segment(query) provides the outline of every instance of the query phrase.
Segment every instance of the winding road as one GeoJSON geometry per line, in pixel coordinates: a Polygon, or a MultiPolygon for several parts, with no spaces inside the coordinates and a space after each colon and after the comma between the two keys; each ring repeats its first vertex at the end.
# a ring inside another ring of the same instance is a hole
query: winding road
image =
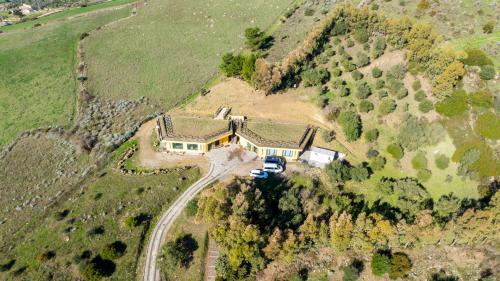
{"type": "Polygon", "coordinates": [[[161,281],[160,271],[157,265],[157,260],[166,235],[175,220],[180,214],[189,201],[195,197],[197,193],[210,184],[217,180],[221,179],[243,164],[249,163],[255,160],[256,156],[255,154],[242,150],[239,146],[232,145],[227,147],[212,150],[207,155],[210,160],[210,167],[208,173],[202,178],[196,182],[185,191],[159,219],[151,234],[146,254],[146,258],[143,279],[145,281],[161,281]]]}

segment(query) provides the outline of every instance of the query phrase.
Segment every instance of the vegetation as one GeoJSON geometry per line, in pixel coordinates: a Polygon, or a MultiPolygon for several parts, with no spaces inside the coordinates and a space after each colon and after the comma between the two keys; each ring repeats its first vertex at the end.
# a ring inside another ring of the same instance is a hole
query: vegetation
{"type": "Polygon", "coordinates": [[[391,157],[393,157],[398,160],[402,159],[404,155],[404,151],[401,145],[399,144],[393,143],[395,144],[390,144],[387,148],[387,152],[393,156],[391,157]]]}
{"type": "Polygon", "coordinates": [[[252,27],[254,28],[247,28],[245,31],[245,36],[246,40],[245,44],[252,50],[256,51],[257,50],[268,48],[270,43],[272,42],[272,37],[267,35],[257,27],[252,27]]]}
{"type": "Polygon", "coordinates": [[[328,71],[324,68],[320,68],[318,69],[309,69],[303,72],[301,76],[302,80],[302,82],[305,87],[316,86],[326,83],[329,80],[330,76],[328,71]]]}
{"type": "Polygon", "coordinates": [[[456,91],[452,95],[437,103],[436,104],[436,111],[441,114],[448,117],[452,117],[461,115],[466,113],[468,109],[467,97],[467,93],[464,91],[456,91]]]}
{"type": "Polygon", "coordinates": [[[494,113],[490,111],[487,111],[478,117],[476,124],[476,129],[478,133],[479,134],[484,137],[490,139],[496,140],[500,139],[500,117],[499,117],[494,113]]]}
{"type": "Polygon", "coordinates": [[[347,140],[351,142],[357,140],[360,136],[362,132],[362,125],[360,116],[354,112],[350,111],[340,112],[338,119],[339,124],[343,127],[342,128],[347,140]]]}

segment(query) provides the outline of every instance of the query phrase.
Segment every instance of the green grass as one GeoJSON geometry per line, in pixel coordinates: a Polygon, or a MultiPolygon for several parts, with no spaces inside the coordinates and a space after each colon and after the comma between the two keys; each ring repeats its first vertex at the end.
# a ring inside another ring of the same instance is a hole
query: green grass
{"type": "Polygon", "coordinates": [[[95,11],[115,6],[122,5],[136,1],[137,0],[112,0],[84,7],[70,8],[57,13],[52,14],[44,17],[39,18],[35,20],[29,21],[8,26],[0,27],[0,31],[7,32],[17,30],[32,28],[36,24],[45,24],[50,23],[56,21],[61,21],[69,17],[73,17],[78,15],[95,11]]]}
{"type": "Polygon", "coordinates": [[[500,139],[500,118],[494,113],[490,111],[488,111],[478,117],[476,125],[476,129],[477,133],[486,138],[496,140],[500,139]]]}
{"type": "Polygon", "coordinates": [[[33,128],[51,126],[69,126],[73,119],[75,107],[77,85],[75,77],[76,63],[76,49],[80,34],[129,15],[130,9],[121,9],[94,13],[89,15],[23,32],[14,32],[0,35],[0,89],[0,112],[5,112],[0,119],[0,147],[11,141],[21,132],[33,128]]]}
{"type": "Polygon", "coordinates": [[[195,92],[215,75],[222,55],[243,45],[243,33],[246,27],[257,26],[265,29],[274,22],[275,18],[283,12],[292,1],[288,0],[268,1],[261,0],[251,1],[236,1],[230,2],[219,0],[208,2],[173,0],[175,1],[151,1],[132,18],[99,33],[90,40],[88,46],[88,55],[90,92],[99,96],[114,99],[135,99],[144,95],[167,109],[179,104],[182,100],[195,92]]]}

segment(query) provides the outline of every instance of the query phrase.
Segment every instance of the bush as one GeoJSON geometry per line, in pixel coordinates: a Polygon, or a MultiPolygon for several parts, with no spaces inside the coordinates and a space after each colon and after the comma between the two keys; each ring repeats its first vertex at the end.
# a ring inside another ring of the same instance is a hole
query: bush
{"type": "Polygon", "coordinates": [[[189,267],[189,265],[193,258],[193,254],[196,249],[198,249],[198,245],[196,241],[191,234],[182,234],[177,237],[174,241],[168,241],[165,246],[166,253],[171,260],[177,265],[179,265],[185,268],[189,267]]]}
{"type": "Polygon", "coordinates": [[[331,130],[323,130],[321,136],[322,137],[324,141],[328,143],[332,142],[335,138],[335,131],[331,130]]]}
{"type": "Polygon", "coordinates": [[[339,90],[339,96],[341,97],[345,97],[350,95],[350,89],[348,87],[344,86],[342,86],[339,90]]]}
{"type": "Polygon", "coordinates": [[[379,113],[382,115],[386,115],[393,112],[396,108],[396,102],[392,99],[387,98],[383,98],[379,106],[379,113]]]}
{"type": "Polygon", "coordinates": [[[70,212],[70,210],[66,209],[55,213],[55,215],[54,216],[57,221],[60,221],[64,219],[70,212]]]}
{"type": "Polygon", "coordinates": [[[378,93],[378,98],[381,100],[386,97],[388,97],[388,92],[385,90],[380,90],[378,93]]]}
{"type": "Polygon", "coordinates": [[[87,281],[94,281],[99,280],[105,277],[108,277],[112,275],[116,269],[115,263],[110,260],[103,259],[100,255],[98,255],[87,263],[83,264],[81,268],[81,272],[87,281]]]}
{"type": "Polygon", "coordinates": [[[427,169],[427,159],[425,153],[421,151],[419,151],[413,158],[411,162],[412,163],[412,167],[416,170],[425,169],[427,169]]]}
{"type": "Polygon", "coordinates": [[[320,68],[318,69],[308,69],[303,72],[302,71],[301,77],[305,87],[316,86],[326,83],[329,79],[329,72],[324,68],[320,68]]]}
{"type": "Polygon", "coordinates": [[[381,276],[388,272],[391,266],[391,261],[389,256],[384,253],[378,252],[377,252],[372,255],[371,265],[372,273],[376,276],[381,276]]]}
{"type": "Polygon", "coordinates": [[[0,264],[0,272],[4,272],[8,271],[15,265],[16,261],[15,259],[12,259],[4,263],[0,264]]]}
{"type": "Polygon", "coordinates": [[[359,164],[358,166],[352,167],[350,171],[351,179],[358,182],[361,182],[369,178],[370,174],[370,172],[368,168],[363,164],[359,164]]]}
{"type": "Polygon", "coordinates": [[[255,51],[261,49],[265,49],[269,47],[273,39],[271,36],[268,36],[262,31],[258,27],[255,27],[251,28],[247,28],[245,31],[245,36],[246,40],[245,44],[251,49],[255,51]]]}
{"type": "Polygon", "coordinates": [[[241,74],[242,77],[245,81],[250,82],[253,75],[255,71],[255,67],[256,57],[255,55],[251,54],[252,55],[244,56],[241,74]]]}
{"type": "Polygon", "coordinates": [[[336,89],[340,89],[341,87],[346,85],[346,82],[345,81],[340,79],[337,79],[333,81],[331,85],[332,85],[332,88],[336,89]]]}
{"type": "Polygon", "coordinates": [[[99,235],[101,235],[105,233],[105,229],[104,226],[101,225],[99,226],[94,227],[87,231],[87,236],[92,237],[99,235]]]}
{"type": "Polygon", "coordinates": [[[364,137],[367,142],[371,143],[377,140],[379,135],[379,133],[378,129],[374,128],[374,129],[369,130],[364,133],[364,137]]]}
{"type": "Polygon", "coordinates": [[[390,78],[398,80],[403,80],[405,77],[407,70],[406,66],[403,64],[398,64],[394,66],[393,66],[388,72],[386,76],[390,79],[390,78]]]}
{"type": "Polygon", "coordinates": [[[359,275],[360,273],[358,269],[352,266],[348,266],[343,268],[343,277],[342,281],[355,281],[359,279],[359,275]]]}
{"type": "Polygon", "coordinates": [[[378,79],[375,84],[375,88],[377,89],[381,89],[384,88],[385,84],[385,81],[381,79],[378,79]]]}
{"type": "Polygon", "coordinates": [[[421,89],[421,84],[420,80],[416,79],[418,80],[415,80],[412,84],[412,89],[415,91],[417,91],[421,89]]]}
{"type": "Polygon", "coordinates": [[[490,111],[488,111],[479,116],[479,117],[476,122],[476,131],[482,136],[486,138],[496,140],[500,139],[500,118],[494,113],[490,111]]]}
{"type": "Polygon", "coordinates": [[[400,100],[406,97],[407,95],[408,97],[408,90],[404,87],[400,88],[396,93],[396,97],[399,101],[400,100]]]}
{"type": "Polygon", "coordinates": [[[372,73],[372,77],[376,78],[380,78],[381,77],[383,73],[382,70],[381,71],[378,67],[374,67],[371,72],[372,73]]]}
{"type": "Polygon", "coordinates": [[[351,179],[350,168],[346,162],[337,160],[335,160],[328,164],[325,168],[326,174],[327,174],[330,180],[337,183],[344,182],[351,179]]]}
{"type": "Polygon", "coordinates": [[[350,111],[344,111],[346,112],[341,112],[338,118],[338,120],[343,129],[343,131],[346,137],[347,141],[351,142],[357,140],[360,136],[362,131],[362,127],[361,120],[360,116],[354,112],[350,111]]]}
{"type": "Polygon", "coordinates": [[[304,15],[307,16],[313,16],[315,12],[315,10],[311,8],[307,8],[304,12],[304,15]]]}
{"type": "Polygon", "coordinates": [[[391,265],[389,269],[389,277],[392,279],[404,278],[410,271],[412,267],[411,261],[407,255],[403,253],[396,253],[392,255],[391,260],[391,265]]]}
{"type": "Polygon", "coordinates": [[[373,55],[374,58],[378,58],[379,57],[383,54],[386,47],[386,41],[384,37],[380,36],[375,39],[373,55]]]}
{"type": "Polygon", "coordinates": [[[398,160],[402,159],[404,156],[404,151],[401,145],[396,143],[392,143],[394,144],[390,144],[387,148],[387,152],[394,158],[398,160]]]}
{"type": "Polygon", "coordinates": [[[430,8],[430,4],[428,0],[420,0],[418,4],[417,5],[417,9],[420,10],[425,10],[430,8]]]}
{"type": "Polygon", "coordinates": [[[404,83],[400,80],[392,78],[387,78],[387,81],[386,86],[391,94],[392,95],[398,95],[398,94],[401,89],[405,89],[405,87],[404,83]]]}
{"type": "Polygon", "coordinates": [[[37,257],[38,261],[40,261],[42,263],[47,262],[49,260],[53,259],[56,255],[57,254],[53,251],[47,251],[40,253],[37,257]]]}
{"type": "Polygon", "coordinates": [[[407,115],[405,121],[404,119],[400,128],[399,127],[398,141],[405,149],[410,151],[414,151],[421,147],[429,142],[429,138],[427,137],[426,130],[427,128],[425,123],[416,117],[412,115],[407,115]]]}
{"type": "Polygon", "coordinates": [[[373,149],[369,149],[367,152],[367,158],[371,159],[378,156],[379,154],[379,152],[377,150],[373,149]]]}
{"type": "Polygon", "coordinates": [[[436,111],[442,115],[450,117],[458,116],[464,114],[468,111],[468,107],[467,100],[468,100],[467,95],[465,91],[456,91],[450,96],[439,102],[435,104],[436,111]]]}
{"type": "Polygon", "coordinates": [[[222,62],[220,66],[219,67],[224,74],[228,77],[233,77],[241,75],[241,73],[243,66],[244,59],[243,56],[239,55],[235,56],[231,53],[226,53],[222,58],[222,62]]]}
{"type": "Polygon", "coordinates": [[[354,37],[356,40],[357,41],[362,44],[367,43],[369,39],[369,35],[366,29],[362,28],[359,28],[354,31],[354,37]]]}
{"type": "Polygon", "coordinates": [[[127,248],[127,245],[121,241],[115,241],[115,242],[105,245],[101,252],[101,255],[103,258],[113,260],[121,257],[124,255],[127,248]]]}
{"type": "Polygon", "coordinates": [[[419,110],[424,113],[426,113],[430,112],[433,108],[433,103],[429,100],[425,99],[419,103],[419,110]]]}
{"type": "Polygon", "coordinates": [[[446,155],[440,154],[435,157],[435,163],[438,168],[442,170],[446,169],[449,165],[449,159],[446,155]]]}
{"type": "Polygon", "coordinates": [[[363,113],[366,113],[373,110],[374,108],[374,104],[367,100],[362,100],[359,104],[359,111],[363,113]]]}
{"type": "Polygon", "coordinates": [[[365,81],[361,81],[357,83],[357,86],[356,97],[360,99],[364,99],[368,98],[371,94],[371,90],[367,82],[365,81]]]}
{"type": "Polygon", "coordinates": [[[487,90],[483,90],[483,91],[476,92],[469,95],[469,103],[473,106],[486,108],[490,108],[493,107],[494,99],[493,95],[488,91],[487,90]]]}
{"type": "Polygon", "coordinates": [[[366,66],[370,64],[370,59],[366,54],[362,52],[358,52],[357,55],[357,66],[360,67],[366,66]]]}
{"type": "Polygon", "coordinates": [[[417,177],[421,182],[425,182],[429,180],[432,174],[432,172],[430,170],[426,169],[421,169],[423,170],[418,170],[417,175],[417,177]]]}
{"type": "Polygon", "coordinates": [[[484,80],[490,80],[494,79],[496,74],[494,66],[490,65],[486,65],[481,67],[480,76],[481,79],[484,80]]]}
{"type": "Polygon", "coordinates": [[[363,74],[357,70],[354,70],[351,74],[352,78],[356,81],[357,81],[363,78],[363,74]]]}
{"type": "Polygon", "coordinates": [[[190,200],[186,206],[185,212],[188,217],[192,217],[195,216],[198,210],[198,199],[195,198],[195,199],[190,200]]]}
{"type": "Polygon", "coordinates": [[[354,46],[355,44],[355,43],[352,39],[348,38],[350,39],[347,39],[346,44],[348,48],[350,48],[354,46]]]}
{"type": "Polygon", "coordinates": [[[426,95],[424,91],[422,90],[418,90],[415,94],[415,100],[420,102],[426,99],[427,96],[426,95]]]}
{"type": "Polygon", "coordinates": [[[342,70],[339,68],[334,68],[331,73],[333,77],[338,77],[342,75],[342,70]]]}
{"type": "Polygon", "coordinates": [[[344,69],[345,70],[343,71],[350,72],[356,69],[356,67],[350,60],[346,58],[342,58],[340,61],[344,69]]]}
{"type": "Polygon", "coordinates": [[[483,31],[485,34],[489,34],[493,33],[495,27],[495,23],[494,21],[490,21],[486,23],[483,27],[483,31]]]}
{"type": "Polygon", "coordinates": [[[467,54],[467,58],[462,60],[462,62],[466,65],[472,66],[476,66],[493,65],[493,63],[486,53],[479,49],[469,49],[465,50],[466,54],[467,54]]]}
{"type": "Polygon", "coordinates": [[[377,171],[378,171],[382,170],[385,166],[386,162],[386,158],[385,158],[381,156],[378,156],[374,158],[370,161],[370,166],[372,170],[377,171]]]}

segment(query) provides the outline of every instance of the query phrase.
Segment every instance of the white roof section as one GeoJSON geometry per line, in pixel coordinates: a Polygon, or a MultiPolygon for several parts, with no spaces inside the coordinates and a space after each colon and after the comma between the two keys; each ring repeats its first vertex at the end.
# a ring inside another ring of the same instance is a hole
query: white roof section
{"type": "Polygon", "coordinates": [[[315,152],[321,154],[323,154],[328,156],[335,157],[337,156],[338,152],[331,150],[317,147],[313,146],[312,146],[310,150],[310,151],[315,152]]]}

